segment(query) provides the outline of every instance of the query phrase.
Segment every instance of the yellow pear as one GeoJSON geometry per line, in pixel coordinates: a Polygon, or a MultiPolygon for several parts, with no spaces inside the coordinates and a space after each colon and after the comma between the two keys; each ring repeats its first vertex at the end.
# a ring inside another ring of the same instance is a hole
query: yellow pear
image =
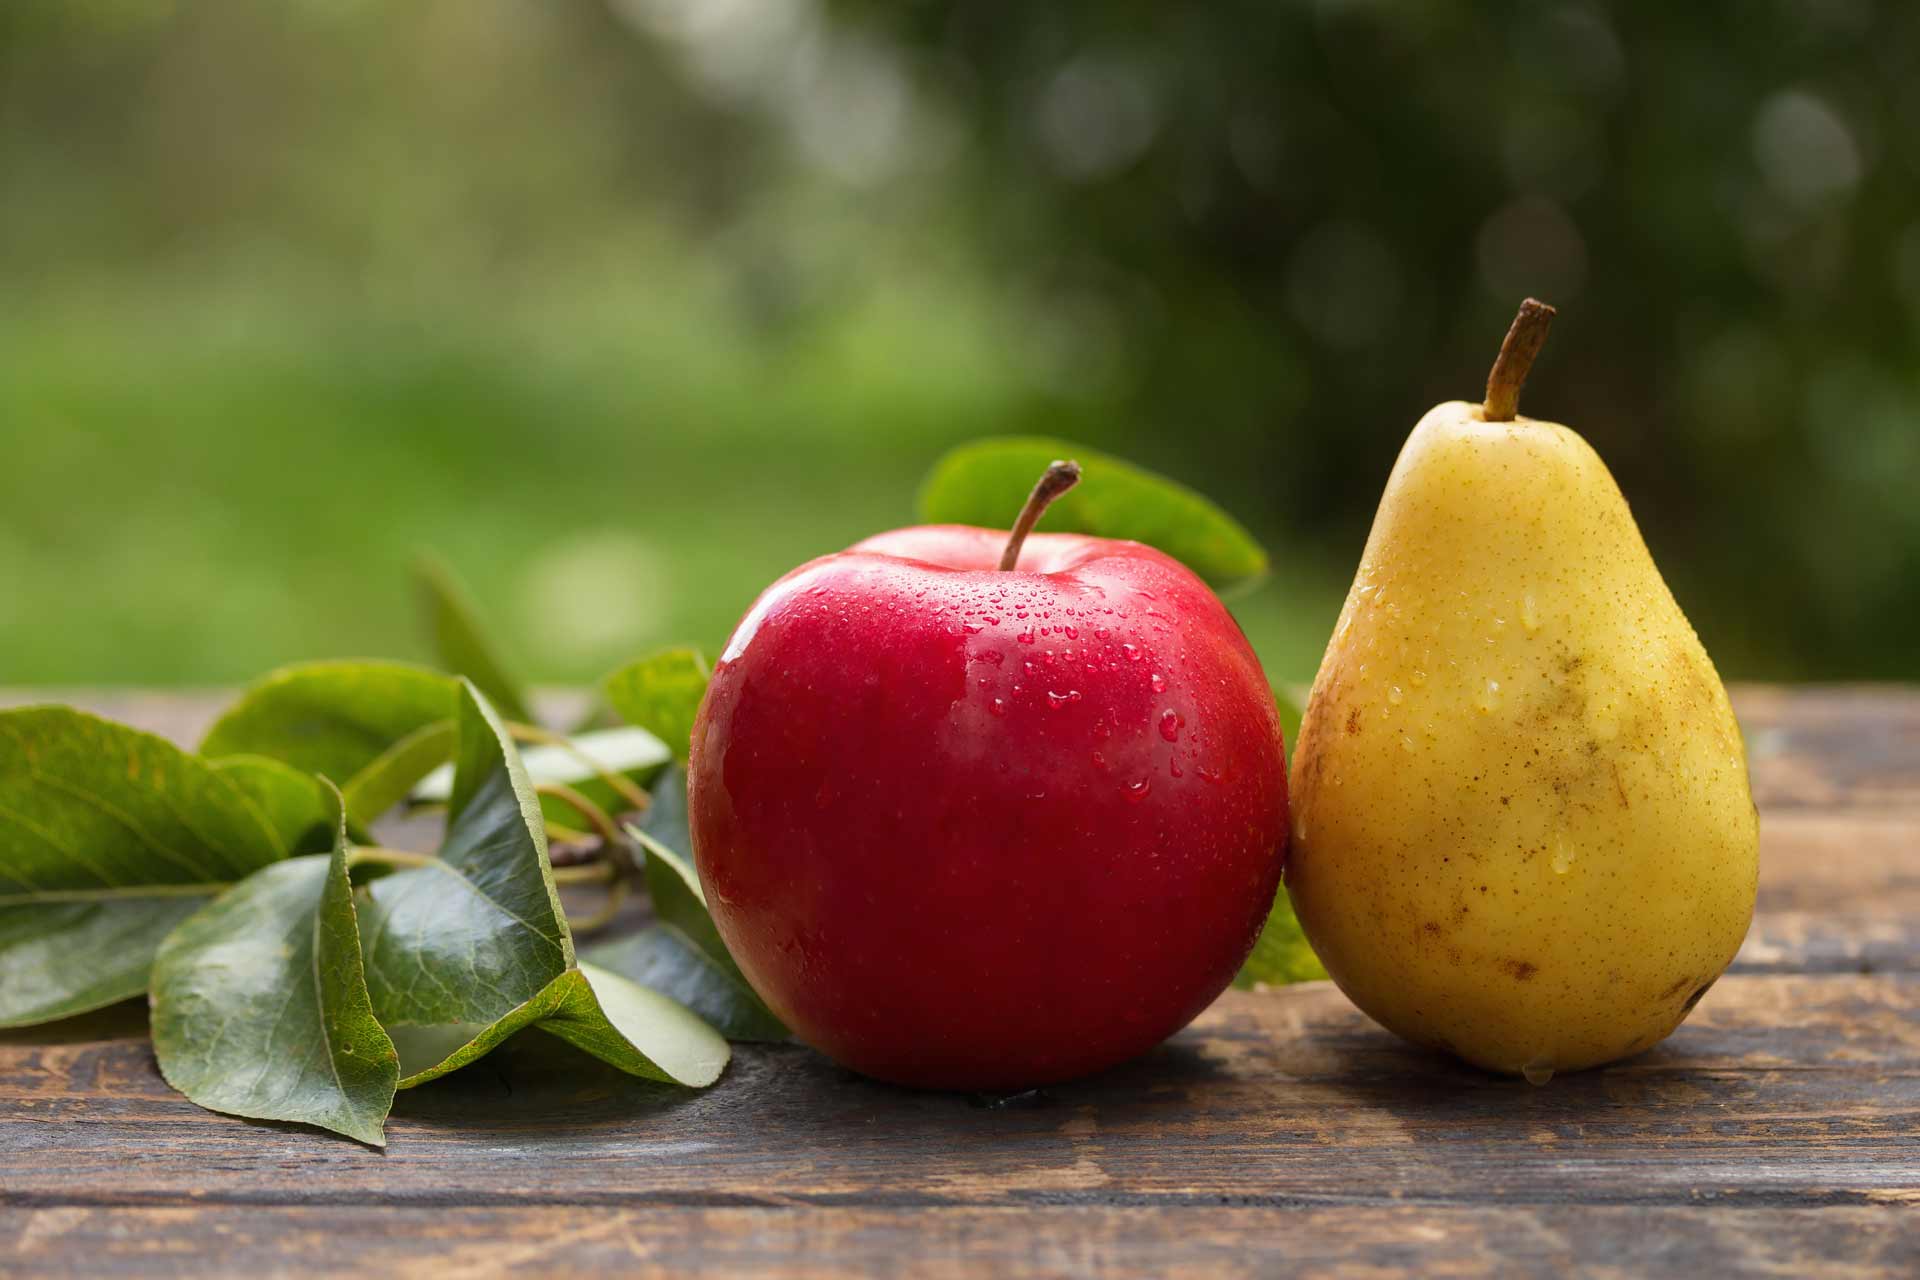
{"type": "Polygon", "coordinates": [[[1393,468],[1354,582],[1312,690],[1292,765],[1294,832],[1285,879],[1303,930],[1336,983],[1364,1011],[1399,1036],[1532,1081],[1639,1053],[1671,1033],[1735,956],[1751,918],[1757,886],[1757,825],[1740,732],[1716,670],[1652,561],[1619,488],[1593,449],[1569,427],[1515,416],[1519,389],[1554,312],[1529,298],[1502,348],[1483,404],[1442,403],[1418,423],[1393,468]]]}

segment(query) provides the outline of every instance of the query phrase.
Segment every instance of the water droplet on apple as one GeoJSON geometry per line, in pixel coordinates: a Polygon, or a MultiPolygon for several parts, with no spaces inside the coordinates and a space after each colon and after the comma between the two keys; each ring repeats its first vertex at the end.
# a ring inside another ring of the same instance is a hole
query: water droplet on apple
{"type": "Polygon", "coordinates": [[[1550,1058],[1541,1053],[1521,1067],[1522,1074],[1529,1084],[1536,1086],[1543,1086],[1550,1082],[1554,1074],[1554,1068],[1550,1058]]]}
{"type": "Polygon", "coordinates": [[[1163,712],[1159,721],[1159,733],[1167,742],[1177,742],[1180,731],[1185,719],[1177,710],[1170,708],[1163,712]]]}
{"type": "Polygon", "coordinates": [[[1108,763],[1103,753],[1097,750],[1091,753],[1091,763],[1098,770],[1102,772],[1106,772],[1108,768],[1108,763]]]}
{"type": "Polygon", "coordinates": [[[1169,761],[1169,771],[1171,776],[1175,778],[1184,777],[1184,772],[1176,758],[1169,761]]]}
{"type": "Polygon", "coordinates": [[[1032,630],[1028,630],[1017,633],[1015,639],[1019,643],[1032,645],[1035,641],[1036,637],[1032,630]]]}
{"type": "Polygon", "coordinates": [[[1065,692],[1060,692],[1049,690],[1047,694],[1049,705],[1054,709],[1059,709],[1071,703],[1080,701],[1082,696],[1078,690],[1069,690],[1065,692]]]}
{"type": "Polygon", "coordinates": [[[1150,677],[1150,685],[1154,692],[1165,692],[1168,686],[1164,676],[1157,672],[1153,672],[1150,677]]]}
{"type": "Polygon", "coordinates": [[[1147,798],[1151,790],[1151,784],[1149,780],[1144,778],[1125,784],[1124,793],[1128,801],[1137,803],[1147,798]]]}
{"type": "Polygon", "coordinates": [[[1143,655],[1136,645],[1124,642],[1121,646],[1122,653],[1128,661],[1138,662],[1143,659],[1143,655]]]}
{"type": "Polygon", "coordinates": [[[1397,686],[1390,686],[1387,695],[1389,703],[1397,705],[1401,703],[1404,695],[1402,689],[1397,686]]]}
{"type": "Polygon", "coordinates": [[[994,717],[1002,717],[1006,714],[1007,706],[1006,700],[1001,697],[993,697],[988,704],[988,710],[994,717]]]}

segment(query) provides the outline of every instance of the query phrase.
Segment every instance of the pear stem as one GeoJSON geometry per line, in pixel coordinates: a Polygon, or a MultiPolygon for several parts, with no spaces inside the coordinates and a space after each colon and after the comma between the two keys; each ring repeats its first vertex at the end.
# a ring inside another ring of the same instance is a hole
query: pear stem
{"type": "Polygon", "coordinates": [[[1056,460],[1049,465],[1033,489],[1017,518],[998,566],[999,571],[1010,571],[1016,566],[1024,543],[1034,526],[1051,503],[1076,485],[1082,476],[1078,462],[1056,460]]]}
{"type": "Polygon", "coordinates": [[[1523,303],[1504,340],[1488,380],[1484,405],[1484,420],[1491,422],[1512,421],[1517,413],[1520,393],[1534,361],[1541,350],[1556,313],[1554,307],[1529,297],[1523,303]]]}

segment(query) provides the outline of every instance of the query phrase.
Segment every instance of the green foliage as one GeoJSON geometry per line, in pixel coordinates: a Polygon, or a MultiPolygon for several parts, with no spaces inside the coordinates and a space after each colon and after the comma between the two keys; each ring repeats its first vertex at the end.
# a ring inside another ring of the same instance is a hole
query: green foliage
{"type": "Polygon", "coordinates": [[[796,562],[904,520],[903,492],[937,452],[986,431],[1066,435],[1180,476],[1222,501],[1277,551],[1272,607],[1240,610],[1256,648],[1283,675],[1310,676],[1397,447],[1431,401],[1474,393],[1522,291],[1564,308],[1526,403],[1587,433],[1622,481],[1661,566],[1727,676],[1912,677],[1920,597],[1920,512],[1910,500],[1920,417],[1920,253],[1906,137],[1920,7],[1890,3],[1050,5],[1012,9],[845,0],[808,8],[809,39],[759,51],[771,73],[752,85],[706,74],[730,24],[631,22],[647,5],[308,6],[270,22],[250,6],[32,3],[0,16],[0,156],[0,420],[9,428],[0,484],[0,643],[11,683],[227,683],[292,654],[405,653],[413,632],[391,573],[424,540],[456,557],[537,679],[580,683],[653,643],[718,640],[758,588],[796,562]],[[893,139],[892,165],[850,176],[818,155],[822,121],[864,99],[779,67],[851,44],[902,105],[838,134],[893,139]],[[487,65],[463,94],[417,68],[469,64],[481,48],[487,65]],[[214,93],[173,93],[213,64],[249,69],[214,93]]]}
{"type": "MultiPolygon", "coordinates": [[[[651,774],[672,759],[666,745],[642,728],[627,727],[596,731],[546,742],[522,750],[521,759],[533,784],[557,783],[572,787],[602,808],[617,811],[628,807],[625,793],[632,788],[615,784],[623,779],[630,784],[651,774]]],[[[444,803],[451,795],[455,771],[445,764],[423,776],[412,790],[414,800],[425,803],[444,803]]],[[[574,816],[566,804],[541,798],[550,821],[566,822],[574,816]]]]}
{"type": "Polygon", "coordinates": [[[703,1088],[717,1080],[732,1056],[727,1040],[679,1001],[595,964],[582,961],[548,987],[537,1002],[543,1009],[535,1026],[633,1075],[703,1088]]]}
{"type": "Polygon", "coordinates": [[[331,786],[317,776],[264,756],[239,755],[213,760],[208,763],[245,793],[277,834],[280,844],[290,856],[323,852],[333,844],[332,829],[336,806],[331,786]]]}
{"type": "Polygon", "coordinates": [[[920,492],[920,515],[928,523],[954,523],[996,528],[1011,527],[1036,480],[1052,460],[1073,459],[1083,464],[1081,483],[1054,502],[1041,521],[1043,528],[1134,540],[1154,546],[1181,561],[1217,590],[1246,586],[1267,574],[1267,555],[1246,529],[1208,500],[1189,489],[1116,458],[1070,441],[1039,438],[996,438],[969,443],[952,451],[937,463],[920,492]]]}
{"type": "Polygon", "coordinates": [[[782,1040],[790,1034],[753,989],[724,944],[712,919],[694,866],[687,810],[685,771],[677,766],[664,772],[651,792],[653,802],[627,830],[646,851],[644,873],[650,899],[660,924],[640,937],[614,944],[597,958],[602,963],[679,998],[714,1023],[732,1040],[782,1040]]]}
{"type": "Polygon", "coordinates": [[[368,824],[407,798],[417,785],[451,759],[457,738],[457,724],[452,719],[430,722],[395,740],[382,753],[360,768],[341,788],[350,820],[368,824]]]}
{"type": "Polygon", "coordinates": [[[189,917],[168,936],[153,964],[151,1026],[159,1066],[168,1083],[201,1106],[237,1115],[318,1125],[369,1144],[384,1146],[384,1122],[394,1096],[399,1068],[394,1046],[371,1009],[347,864],[348,850],[344,809],[334,793],[332,854],[298,858],[261,869],[189,917]]]}
{"type": "Polygon", "coordinates": [[[1293,749],[1299,735],[1306,701],[1309,690],[1304,685],[1282,684],[1274,687],[1274,696],[1287,757],[1290,764],[1293,749]]]}
{"type": "MultiPolygon", "coordinates": [[[[405,716],[380,723],[372,702],[383,689],[436,690],[439,676],[377,664],[327,664],[265,681],[209,737],[216,745],[244,741],[305,760],[366,757],[379,732],[400,732],[355,775],[367,820],[379,816],[435,760],[453,753],[447,830],[439,858],[352,846],[349,802],[315,775],[267,755],[192,756],[148,735],[58,706],[0,712],[0,1026],[44,1022],[152,990],[155,1047],[166,1079],[197,1103],[233,1114],[314,1124],[378,1146],[393,1093],[473,1061],[513,1032],[534,1025],[635,1074],[699,1087],[716,1079],[730,1056],[725,1037],[673,996],[683,993],[724,1016],[737,1033],[774,1037],[782,1031],[748,996],[728,992],[719,967],[667,924],[649,932],[655,949],[610,952],[620,968],[578,963],[547,855],[542,812],[507,726],[468,680],[453,681],[456,717],[401,734],[405,716]],[[317,830],[331,852],[287,858],[312,844],[317,830]],[[357,899],[348,868],[366,869],[357,899]]],[[[560,740],[553,762],[589,756],[630,768],[637,743],[656,768],[670,753],[642,729],[624,729],[585,750],[560,740]]]]}
{"type": "MultiPolygon", "coordinates": [[[[1236,987],[1247,990],[1257,984],[1276,985],[1327,978],[1327,974],[1307,941],[1295,917],[1287,891],[1282,884],[1252,951],[1233,982],[1236,987]]],[[[1307,690],[1303,686],[1284,684],[1275,687],[1274,694],[1289,760],[1300,729],[1307,690]]]]}
{"type": "Polygon", "coordinates": [[[691,647],[661,650],[616,670],[603,681],[603,693],[614,712],[629,723],[642,727],[667,744],[681,762],[687,759],[693,723],[710,677],[710,670],[703,656],[691,647]]]}
{"type": "Polygon", "coordinates": [[[380,757],[398,740],[430,724],[454,717],[459,688],[455,678],[403,664],[383,661],[329,661],[281,668],[249,686],[206,734],[200,752],[209,757],[249,754],[269,757],[344,784],[380,757]]]}
{"type": "Polygon", "coordinates": [[[144,992],[154,950],[170,928],[227,885],[286,855],[282,836],[233,777],[160,739],[65,707],[43,706],[0,712],[0,973],[0,1025],[26,1025],[99,1007],[144,992]]]}
{"type": "Polygon", "coordinates": [[[415,560],[414,577],[433,647],[441,667],[451,673],[468,677],[510,720],[531,724],[536,719],[517,681],[507,675],[493,644],[482,629],[468,591],[450,565],[436,555],[423,554],[415,560]]]}
{"type": "Polygon", "coordinates": [[[1234,980],[1234,987],[1248,990],[1257,984],[1280,985],[1327,978],[1327,973],[1308,943],[1296,919],[1286,889],[1282,885],[1252,952],[1234,980]]]}
{"type": "Polygon", "coordinates": [[[598,967],[665,996],[690,1009],[730,1042],[776,1042],[788,1040],[790,1033],[743,981],[672,926],[652,925],[585,950],[580,963],[583,971],[598,967]]]}
{"type": "Polygon", "coordinates": [[[537,796],[502,721],[471,685],[463,685],[448,828],[438,859],[375,881],[368,885],[364,950],[373,1008],[399,1050],[403,1087],[412,1087],[473,1061],[517,1030],[536,1024],[629,1072],[701,1086],[716,1079],[727,1058],[726,1042],[686,1009],[658,995],[641,994],[622,978],[585,975],[576,967],[573,939],[557,896],[537,796]],[[449,955],[463,958],[458,969],[445,965],[449,955]]]}

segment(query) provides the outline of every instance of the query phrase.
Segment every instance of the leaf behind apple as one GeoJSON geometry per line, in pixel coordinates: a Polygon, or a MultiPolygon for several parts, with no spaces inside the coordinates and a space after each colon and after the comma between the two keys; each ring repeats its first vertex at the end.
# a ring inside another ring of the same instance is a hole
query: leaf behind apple
{"type": "Polygon", "coordinates": [[[1217,591],[1248,587],[1268,573],[1268,555],[1243,526],[1209,500],[1189,488],[1110,455],[1068,441],[1042,437],[995,437],[959,446],[939,460],[923,484],[919,502],[921,518],[929,523],[955,523],[1002,529],[1012,526],[1035,482],[1052,460],[1070,458],[1082,463],[1081,483],[1054,501],[1041,521],[1045,531],[1070,531],[1149,544],[1183,562],[1217,591]]]}

